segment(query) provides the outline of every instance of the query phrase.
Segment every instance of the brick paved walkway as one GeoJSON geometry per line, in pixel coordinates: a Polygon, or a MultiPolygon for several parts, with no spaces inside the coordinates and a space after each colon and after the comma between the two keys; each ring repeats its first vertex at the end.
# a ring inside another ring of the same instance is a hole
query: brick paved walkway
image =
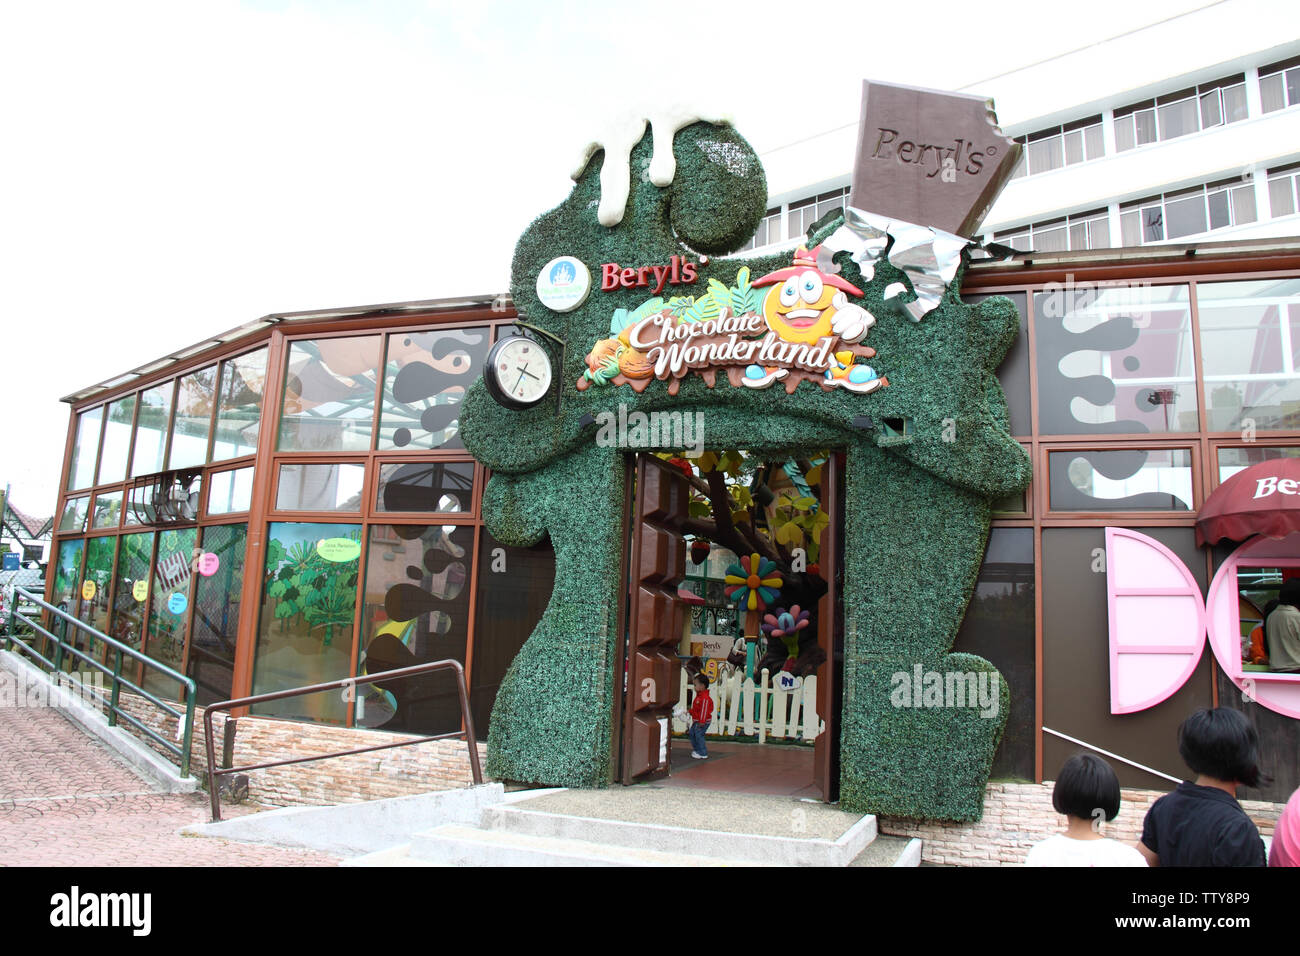
{"type": "MultiPolygon", "coordinates": [[[[83,733],[52,708],[0,707],[0,866],[333,866],[339,859],[322,853],[251,845],[204,837],[183,837],[176,832],[180,827],[209,820],[207,794],[158,794],[105,745],[83,733]]],[[[255,812],[255,808],[223,807],[224,817],[255,812]]]]}

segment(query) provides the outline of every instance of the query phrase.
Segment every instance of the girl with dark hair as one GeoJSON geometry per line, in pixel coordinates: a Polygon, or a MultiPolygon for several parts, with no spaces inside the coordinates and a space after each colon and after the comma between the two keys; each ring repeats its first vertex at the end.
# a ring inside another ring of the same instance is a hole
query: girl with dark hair
{"type": "Polygon", "coordinates": [[[1132,848],[1101,835],[1100,820],[1112,821],[1119,813],[1121,798],[1118,780],[1109,763],[1091,754],[1080,754],[1070,758],[1062,767],[1054,787],[1052,800],[1054,809],[1068,818],[1065,831],[1037,844],[1031,849],[1025,861],[1025,866],[1137,867],[1147,865],[1142,856],[1132,848]]]}
{"type": "Polygon", "coordinates": [[[1179,751],[1185,763],[1197,776],[1194,782],[1182,782],[1176,790],[1158,799],[1147,813],[1137,849],[1152,866],[1265,866],[1264,846],[1257,828],[1235,798],[1237,785],[1257,787],[1269,781],[1258,765],[1258,735],[1244,715],[1228,708],[1198,711],[1185,720],[1179,730],[1179,751]]]}

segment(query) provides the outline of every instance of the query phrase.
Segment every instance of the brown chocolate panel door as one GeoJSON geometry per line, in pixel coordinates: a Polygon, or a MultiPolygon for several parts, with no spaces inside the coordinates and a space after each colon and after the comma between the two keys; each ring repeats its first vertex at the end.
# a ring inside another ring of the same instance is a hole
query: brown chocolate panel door
{"type": "Polygon", "coordinates": [[[677,599],[677,589],[684,575],[686,547],[680,529],[688,513],[689,482],[682,472],[649,455],[638,455],[629,572],[627,678],[624,705],[621,783],[632,784],[668,773],[672,708],[678,697],[680,676],[677,651],[681,636],[685,606],[677,599]]]}

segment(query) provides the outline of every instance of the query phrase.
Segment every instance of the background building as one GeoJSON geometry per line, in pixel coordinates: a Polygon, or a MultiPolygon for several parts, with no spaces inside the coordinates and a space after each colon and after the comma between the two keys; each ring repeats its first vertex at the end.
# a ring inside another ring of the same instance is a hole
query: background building
{"type": "MultiPolygon", "coordinates": [[[[961,92],[993,97],[1002,130],[1026,146],[1016,177],[1000,196],[983,224],[983,236],[1023,249],[1044,252],[1148,245],[1162,242],[1300,236],[1300,42],[1266,5],[1249,1],[1214,4],[1064,55],[993,75],[964,87],[961,92]]],[[[858,131],[856,117],[846,117],[845,125],[761,154],[769,179],[770,209],[754,240],[754,247],[796,241],[817,218],[846,201],[858,131]]],[[[1010,63],[1033,60],[1033,50],[1005,50],[996,59],[1010,63]]]]}

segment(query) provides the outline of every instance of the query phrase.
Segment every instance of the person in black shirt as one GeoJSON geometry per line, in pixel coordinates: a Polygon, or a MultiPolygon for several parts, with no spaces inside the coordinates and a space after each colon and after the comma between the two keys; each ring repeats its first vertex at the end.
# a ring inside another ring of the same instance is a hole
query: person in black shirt
{"type": "Polygon", "coordinates": [[[1153,804],[1145,817],[1142,835],[1136,847],[1151,866],[1265,866],[1264,844],[1257,829],[1235,798],[1238,784],[1257,787],[1268,780],[1258,766],[1258,739],[1256,731],[1241,713],[1227,708],[1198,711],[1185,720],[1179,730],[1179,752],[1186,764],[1197,776],[1194,782],[1185,782],[1153,804]]]}

